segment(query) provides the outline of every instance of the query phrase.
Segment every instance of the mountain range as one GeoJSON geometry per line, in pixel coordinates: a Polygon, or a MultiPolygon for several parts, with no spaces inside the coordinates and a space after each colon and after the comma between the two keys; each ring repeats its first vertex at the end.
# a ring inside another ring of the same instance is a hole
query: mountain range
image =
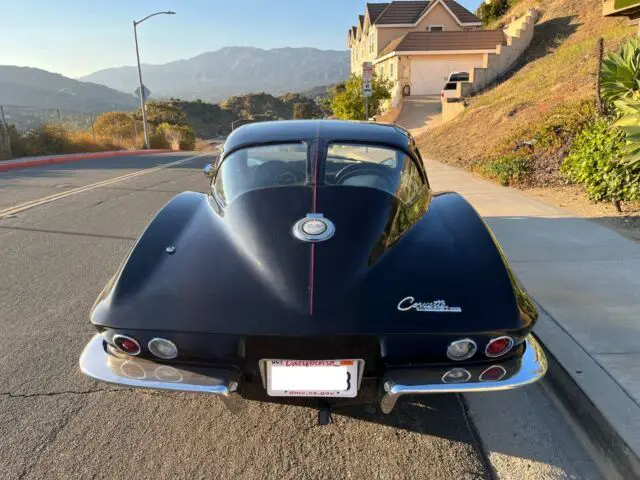
{"type": "Polygon", "coordinates": [[[137,106],[138,100],[133,96],[102,85],[76,80],[36,68],[9,66],[0,65],[0,104],[13,106],[60,109],[82,112],[97,113],[114,110],[132,110],[137,106]]]}
{"type": "MultiPolygon", "coordinates": [[[[251,47],[227,47],[216,51],[204,53],[192,58],[175,61],[161,65],[142,65],[144,83],[154,98],[179,98],[187,100],[201,99],[210,102],[218,102],[230,96],[254,92],[265,92],[277,95],[345,81],[349,74],[349,55],[348,51],[322,50],[311,48],[280,48],[267,50],[251,47]]],[[[78,79],[103,85],[124,92],[134,92],[138,85],[137,69],[133,65],[96,71],[78,79]]]]}

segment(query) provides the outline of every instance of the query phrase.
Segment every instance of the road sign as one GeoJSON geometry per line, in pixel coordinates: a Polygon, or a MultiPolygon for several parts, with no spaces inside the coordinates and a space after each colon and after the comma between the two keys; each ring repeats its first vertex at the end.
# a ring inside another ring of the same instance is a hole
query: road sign
{"type": "Polygon", "coordinates": [[[363,82],[363,96],[367,97],[371,97],[372,95],[372,86],[371,82],[363,82]]]}
{"type": "Polygon", "coordinates": [[[372,64],[371,62],[363,62],[363,81],[366,82],[371,82],[373,73],[373,69],[372,64]]]}
{"type": "Polygon", "coordinates": [[[363,96],[368,97],[372,96],[372,86],[373,68],[371,62],[363,62],[363,96]]]}
{"type": "MultiPolygon", "coordinates": [[[[150,91],[147,87],[143,85],[144,93],[144,98],[146,101],[149,97],[151,93],[150,91]]],[[[139,87],[137,87],[134,93],[139,99],[140,95],[140,87],[139,87]]]]}

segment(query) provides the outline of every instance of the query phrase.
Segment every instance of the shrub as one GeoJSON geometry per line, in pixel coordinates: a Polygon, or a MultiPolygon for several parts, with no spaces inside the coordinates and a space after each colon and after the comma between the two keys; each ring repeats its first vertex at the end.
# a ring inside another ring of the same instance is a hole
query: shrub
{"type": "Polygon", "coordinates": [[[150,138],[151,148],[170,148],[174,150],[195,150],[195,134],[192,128],[184,125],[173,125],[165,122],[161,124],[155,129],[154,133],[150,138]]]}
{"type": "MultiPolygon", "coordinates": [[[[345,120],[361,120],[366,119],[365,108],[365,99],[362,93],[363,83],[362,76],[352,75],[346,82],[333,88],[331,95],[331,109],[337,118],[345,120]]],[[[391,98],[391,91],[392,85],[390,81],[385,79],[380,78],[374,75],[372,81],[372,95],[369,99],[369,109],[368,113],[370,117],[377,114],[383,101],[391,98]]]]}
{"type": "Polygon", "coordinates": [[[488,177],[498,181],[503,186],[517,185],[526,183],[531,171],[531,162],[530,158],[521,154],[510,154],[486,163],[480,167],[481,173],[488,177]]]}
{"type": "Polygon", "coordinates": [[[490,23],[499,19],[508,11],[512,4],[514,0],[493,0],[489,3],[482,3],[477,11],[478,14],[482,20],[484,25],[486,26],[490,23]]]}
{"type": "Polygon", "coordinates": [[[589,198],[595,201],[612,201],[618,206],[620,201],[634,201],[640,199],[640,169],[619,161],[625,142],[624,134],[616,128],[611,127],[610,122],[604,118],[597,118],[576,136],[567,156],[562,165],[562,171],[566,176],[571,181],[585,186],[589,198]]]}

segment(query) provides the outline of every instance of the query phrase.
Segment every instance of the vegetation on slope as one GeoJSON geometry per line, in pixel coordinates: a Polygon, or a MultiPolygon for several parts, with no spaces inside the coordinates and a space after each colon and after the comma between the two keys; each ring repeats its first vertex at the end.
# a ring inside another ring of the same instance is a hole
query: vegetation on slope
{"type": "MultiPolygon", "coordinates": [[[[506,24],[512,17],[522,15],[528,8],[537,8],[541,14],[531,46],[509,77],[493,88],[469,99],[470,105],[460,117],[428,132],[419,138],[419,143],[424,154],[477,171],[505,184],[524,186],[544,186],[565,183],[560,167],[576,134],[593,121],[598,64],[597,40],[602,37],[607,51],[618,49],[631,32],[624,19],[603,18],[601,0],[520,0],[500,21],[506,24]]],[[[501,27],[499,23],[490,26],[501,27]]]]}

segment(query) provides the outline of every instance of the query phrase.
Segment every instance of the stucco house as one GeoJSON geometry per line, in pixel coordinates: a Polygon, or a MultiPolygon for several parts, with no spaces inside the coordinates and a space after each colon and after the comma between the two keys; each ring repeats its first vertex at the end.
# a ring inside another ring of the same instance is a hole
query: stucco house
{"type": "Polygon", "coordinates": [[[348,34],[348,46],[351,51],[351,72],[361,75],[363,62],[372,62],[377,75],[390,79],[393,84],[392,106],[396,106],[402,95],[424,95],[439,94],[449,74],[455,71],[471,72],[475,69],[486,68],[487,54],[493,54],[508,42],[503,30],[484,30],[480,19],[454,0],[407,1],[399,0],[386,3],[367,3],[364,15],[359,15],[355,26],[350,28],[348,34]]]}

